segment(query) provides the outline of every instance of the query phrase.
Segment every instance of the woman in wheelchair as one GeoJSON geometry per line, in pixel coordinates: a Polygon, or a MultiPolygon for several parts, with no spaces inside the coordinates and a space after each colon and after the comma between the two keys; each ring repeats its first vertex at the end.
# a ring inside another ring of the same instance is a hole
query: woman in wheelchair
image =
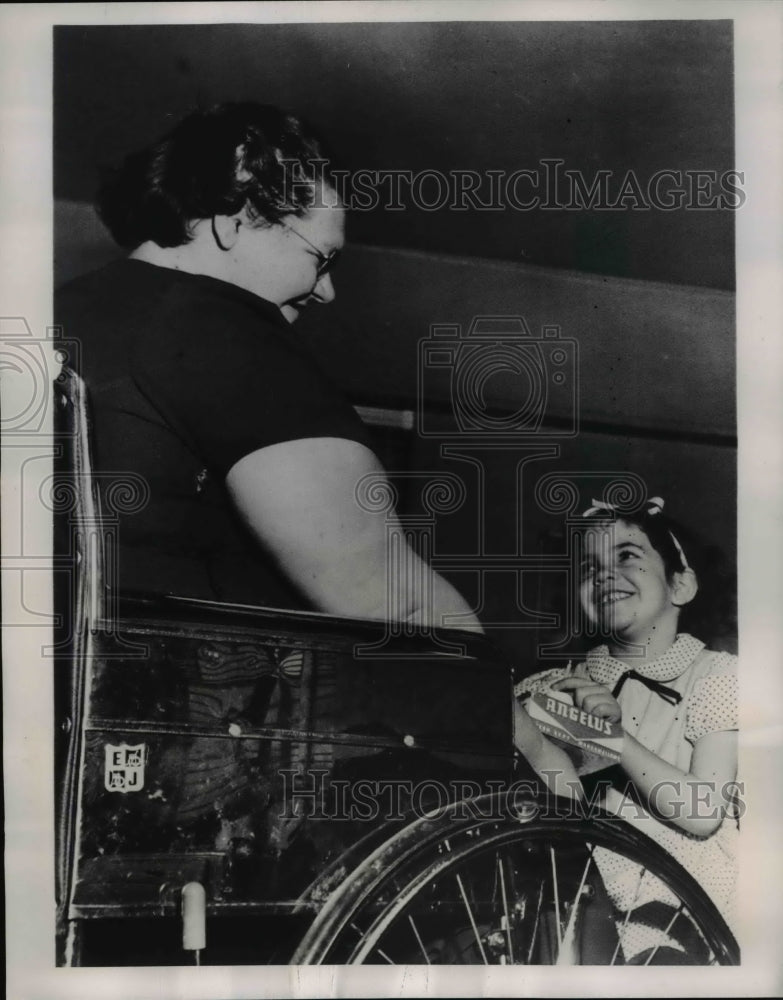
{"type": "Polygon", "coordinates": [[[94,464],[99,484],[127,471],[145,480],[150,498],[143,509],[121,514],[117,589],[324,612],[346,617],[385,619],[390,588],[398,597],[394,615],[415,625],[440,624],[445,614],[463,628],[481,631],[472,609],[443,577],[432,573],[432,598],[412,583],[423,579],[419,557],[410,549],[387,587],[387,514],[356,502],[357,485],[368,476],[382,484],[384,473],[359,417],[295,337],[291,325],[303,309],[334,300],[333,270],[344,243],[344,214],[324,145],[301,121],[272,107],[242,102],[192,114],[151,147],[128,157],[123,166],[107,175],[99,200],[99,215],[129,257],[68,284],[56,294],[55,317],[67,336],[81,343],[81,365],[94,417],[94,464]]]}
{"type": "MultiPolygon", "coordinates": [[[[362,422],[291,332],[300,310],[333,300],[332,271],[344,241],[344,215],[324,146],[300,121],[273,108],[245,102],[195,113],[107,177],[98,202],[101,217],[128,257],[65,285],[55,297],[55,316],[66,337],[80,343],[80,370],[92,404],[92,472],[119,543],[116,557],[105,561],[106,586],[116,594],[173,595],[207,602],[317,611],[352,619],[397,619],[426,628],[446,623],[479,632],[482,628],[469,605],[441,575],[425,569],[411,547],[390,560],[387,541],[397,525],[392,513],[357,502],[357,486],[369,478],[382,489],[385,477],[362,422]],[[112,484],[130,473],[143,487],[144,504],[112,508],[112,484]]],[[[166,631],[155,639],[143,622],[137,625],[151,652],[142,663],[96,655],[63,698],[70,710],[82,698],[91,742],[67,738],[60,757],[80,770],[63,792],[62,832],[64,934],[70,940],[95,912],[93,891],[117,899],[154,863],[166,867],[173,843],[193,853],[193,842],[223,858],[248,825],[240,798],[252,777],[256,799],[266,799],[257,761],[259,740],[272,757],[281,748],[316,763],[336,757],[332,731],[352,707],[330,703],[329,654],[279,651],[277,638],[250,650],[231,631],[206,637],[184,625],[173,640],[166,631]],[[105,777],[102,739],[107,746],[144,743],[151,791],[128,798],[105,777]],[[261,696],[288,677],[302,690],[291,706],[261,696]],[[250,704],[254,737],[232,738],[250,704]],[[196,837],[201,822],[220,826],[218,844],[196,837]],[[88,781],[84,811],[77,817],[74,805],[81,781],[88,781]],[[124,878],[104,892],[105,864],[124,878]],[[305,667],[317,659],[321,675],[305,684],[305,667]],[[307,742],[319,724],[321,744],[307,742]],[[120,810],[122,835],[112,834],[120,810]]],[[[532,762],[539,772],[565,772],[569,760],[524,717],[519,724],[532,762]]],[[[506,692],[509,671],[494,668],[495,688],[506,692]]],[[[339,732],[337,737],[359,745],[365,737],[339,732]]],[[[401,716],[410,694],[391,707],[401,716]]],[[[78,961],[78,948],[68,945],[69,962],[78,961]]],[[[492,766],[506,768],[506,749],[492,766]]],[[[479,681],[487,695],[487,670],[479,681]]]]}
{"type": "MultiPolygon", "coordinates": [[[[588,624],[607,637],[606,643],[591,650],[577,668],[552,670],[529,677],[516,687],[518,696],[546,690],[568,693],[579,710],[622,724],[623,740],[620,763],[603,789],[603,805],[660,844],[697,879],[731,927],[735,885],[738,820],[735,810],[737,755],[737,660],[732,654],[708,651],[702,641],[681,630],[681,616],[693,607],[697,597],[696,549],[686,554],[684,530],[662,513],[663,501],[655,497],[641,511],[619,514],[608,504],[597,504],[586,512],[579,595],[588,624]]],[[[670,924],[678,901],[653,875],[637,864],[597,848],[595,861],[613,908],[620,946],[626,962],[645,961],[654,949],[657,961],[673,964],[695,960],[670,924]]]]}

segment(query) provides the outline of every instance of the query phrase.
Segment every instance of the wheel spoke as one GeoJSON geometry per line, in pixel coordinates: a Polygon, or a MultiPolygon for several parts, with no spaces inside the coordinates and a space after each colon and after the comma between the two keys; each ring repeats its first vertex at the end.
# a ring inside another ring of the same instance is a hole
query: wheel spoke
{"type": "Polygon", "coordinates": [[[396,964],[382,949],[376,947],[376,950],[381,957],[389,964],[396,964]]]}
{"type": "Polygon", "coordinates": [[[636,888],[632,902],[625,915],[622,926],[618,931],[618,939],[611,960],[609,964],[614,966],[621,947],[623,936],[629,922],[631,914],[634,910],[640,894],[641,885],[646,869],[641,867],[636,888]]]}
{"type": "Polygon", "coordinates": [[[544,884],[543,878],[539,885],[538,899],[537,900],[534,925],[527,957],[527,964],[530,965],[540,924],[540,915],[543,902],[544,884]]]}
{"type": "Polygon", "coordinates": [[[587,875],[592,861],[592,847],[587,845],[590,852],[582,874],[581,879],[572,903],[566,927],[561,944],[557,964],[572,964],[568,959],[569,953],[573,945],[578,910],[587,875]]]}
{"type": "Polygon", "coordinates": [[[487,965],[489,964],[478,930],[472,911],[469,904],[462,879],[459,873],[455,877],[458,884],[470,921],[482,958],[483,964],[487,965]]]}
{"type": "Polygon", "coordinates": [[[560,923],[560,911],[555,849],[550,846],[550,853],[555,911],[555,920],[558,948],[558,960],[562,946],[562,937],[560,923]]]}
{"type": "MultiPolygon", "coordinates": [[[[682,903],[674,914],[664,930],[663,934],[668,936],[670,931],[678,917],[683,910],[682,903]]],[[[655,945],[655,946],[646,960],[644,964],[649,965],[653,958],[657,953],[661,945],[660,943],[655,945]]]]}
{"type": "Polygon", "coordinates": [[[408,920],[424,957],[426,964],[430,965],[431,963],[418,931],[412,917],[408,914],[408,920]]]}
{"type": "Polygon", "coordinates": [[[508,903],[503,863],[499,853],[497,859],[504,913],[505,925],[509,956],[509,963],[515,964],[511,932],[511,924],[508,903]]]}

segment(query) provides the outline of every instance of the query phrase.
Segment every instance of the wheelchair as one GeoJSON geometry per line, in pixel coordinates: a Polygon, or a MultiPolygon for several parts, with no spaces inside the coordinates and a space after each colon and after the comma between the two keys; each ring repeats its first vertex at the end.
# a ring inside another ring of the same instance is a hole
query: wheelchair
{"type": "Polygon", "coordinates": [[[574,816],[569,804],[542,794],[529,767],[512,750],[512,668],[487,638],[455,631],[424,629],[171,597],[117,594],[107,585],[118,513],[134,502],[134,482],[120,482],[99,500],[89,455],[89,427],[84,385],[64,366],[55,384],[57,463],[48,500],[55,515],[55,595],[63,614],[55,646],[56,864],[58,963],[63,966],[226,964],[624,964],[618,927],[645,914],[615,913],[601,883],[599,857],[628,858],[672,898],[664,941],[643,953],[642,963],[737,964],[740,952],[728,926],[697,882],[655,842],[601,810],[574,816]]]}

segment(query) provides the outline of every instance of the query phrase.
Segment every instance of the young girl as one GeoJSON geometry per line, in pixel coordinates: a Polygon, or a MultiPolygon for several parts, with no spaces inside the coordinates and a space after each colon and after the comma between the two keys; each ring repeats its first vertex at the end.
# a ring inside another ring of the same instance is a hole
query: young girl
{"type": "MultiPolygon", "coordinates": [[[[639,513],[617,515],[608,504],[597,504],[585,512],[586,524],[579,587],[580,604],[588,621],[609,639],[590,651],[574,671],[559,669],[530,677],[517,686],[517,695],[549,688],[569,693],[578,709],[620,723],[624,733],[620,766],[626,780],[606,791],[603,804],[659,843],[698,880],[731,927],[738,823],[732,812],[737,762],[737,687],[736,656],[707,650],[701,640],[679,630],[680,616],[696,597],[700,585],[677,535],[683,532],[662,513],[663,501],[655,497],[639,513]]],[[[663,927],[644,921],[645,903],[676,903],[675,897],[641,866],[600,849],[593,854],[610,898],[619,912],[617,924],[625,962],[644,960],[656,948],[674,964],[686,949],[663,927]]],[[[540,750],[534,766],[546,755],[540,750]]],[[[572,771],[559,780],[573,779],[572,771]]],[[[518,730],[525,738],[527,726],[518,730]]]]}

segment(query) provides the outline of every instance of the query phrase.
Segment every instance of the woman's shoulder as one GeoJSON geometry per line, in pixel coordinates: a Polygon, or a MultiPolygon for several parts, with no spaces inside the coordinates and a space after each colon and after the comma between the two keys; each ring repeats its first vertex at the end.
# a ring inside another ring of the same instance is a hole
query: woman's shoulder
{"type": "Polygon", "coordinates": [[[288,326],[278,307],[272,303],[232,283],[210,276],[153,265],[143,261],[130,261],[146,271],[141,277],[141,283],[171,323],[184,327],[204,327],[214,332],[226,330],[261,332],[266,328],[277,333],[285,332],[288,326]]]}
{"type": "Polygon", "coordinates": [[[97,269],[75,275],[54,289],[55,317],[58,309],[72,309],[79,306],[89,309],[90,305],[97,305],[104,301],[117,303],[117,295],[131,279],[132,269],[128,267],[127,257],[109,262],[97,269]]]}
{"type": "Polygon", "coordinates": [[[219,381],[220,372],[224,370],[233,378],[246,369],[258,377],[262,372],[278,373],[284,384],[291,373],[298,377],[310,364],[290,334],[289,326],[277,306],[234,285],[209,276],[177,271],[140,261],[131,261],[140,277],[135,289],[141,299],[145,322],[135,322],[132,337],[134,367],[143,370],[175,364],[178,370],[219,381]]]}

